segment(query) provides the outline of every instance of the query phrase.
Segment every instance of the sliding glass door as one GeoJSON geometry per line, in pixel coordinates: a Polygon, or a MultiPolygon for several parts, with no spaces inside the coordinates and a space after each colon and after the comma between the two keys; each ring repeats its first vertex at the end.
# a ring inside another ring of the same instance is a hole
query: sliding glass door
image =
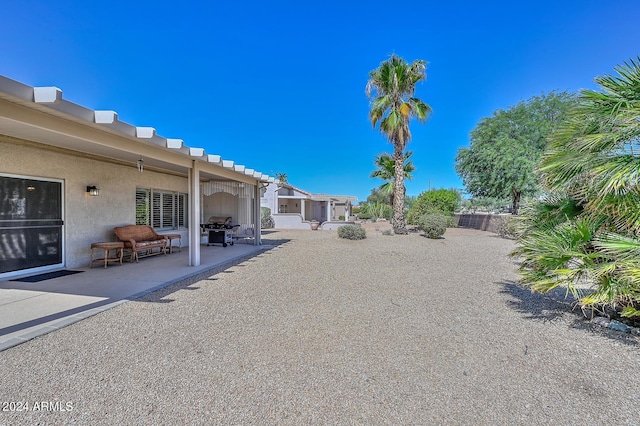
{"type": "Polygon", "coordinates": [[[0,275],[30,269],[43,269],[63,265],[63,206],[62,196],[63,192],[62,181],[48,180],[7,175],[0,175],[0,275]]]}

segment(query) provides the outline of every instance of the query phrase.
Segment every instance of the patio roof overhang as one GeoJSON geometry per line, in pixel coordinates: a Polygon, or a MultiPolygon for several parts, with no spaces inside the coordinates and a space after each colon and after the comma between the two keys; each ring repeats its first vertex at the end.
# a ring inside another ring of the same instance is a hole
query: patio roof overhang
{"type": "Polygon", "coordinates": [[[183,139],[167,138],[157,135],[154,128],[133,126],[119,120],[116,111],[92,110],[62,99],[62,90],[56,87],[31,87],[0,75],[0,127],[4,135],[49,146],[55,149],[70,150],[84,156],[93,156],[104,160],[137,167],[137,161],[142,157],[145,169],[160,171],[187,176],[196,161],[201,180],[231,180],[255,185],[276,181],[272,177],[214,154],[207,154],[204,149],[185,145],[183,139]]]}

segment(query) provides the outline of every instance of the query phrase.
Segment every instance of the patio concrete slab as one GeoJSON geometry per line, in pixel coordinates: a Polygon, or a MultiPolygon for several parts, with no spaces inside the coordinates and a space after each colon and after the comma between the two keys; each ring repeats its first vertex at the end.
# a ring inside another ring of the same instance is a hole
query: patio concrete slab
{"type": "Polygon", "coordinates": [[[38,336],[55,330],[156,290],[198,274],[248,256],[254,255],[269,247],[246,244],[236,244],[228,247],[212,246],[201,246],[201,266],[188,266],[188,247],[183,247],[181,252],[141,259],[139,263],[110,264],[107,268],[95,267],[73,268],[83,272],[34,283],[11,281],[0,281],[0,351],[38,336]]]}

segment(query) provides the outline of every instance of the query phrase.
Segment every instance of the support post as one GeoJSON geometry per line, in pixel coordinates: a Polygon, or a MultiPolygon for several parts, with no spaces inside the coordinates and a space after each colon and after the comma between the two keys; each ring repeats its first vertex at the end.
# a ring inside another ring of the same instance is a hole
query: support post
{"type": "Polygon", "coordinates": [[[200,171],[196,161],[192,159],[192,166],[189,170],[188,178],[189,182],[189,262],[189,266],[198,266],[201,264],[200,239],[200,217],[201,213],[200,196],[200,171]]]}
{"type": "Polygon", "coordinates": [[[253,208],[254,214],[254,245],[261,245],[261,217],[260,194],[260,182],[258,181],[254,187],[254,210],[253,208]]]}

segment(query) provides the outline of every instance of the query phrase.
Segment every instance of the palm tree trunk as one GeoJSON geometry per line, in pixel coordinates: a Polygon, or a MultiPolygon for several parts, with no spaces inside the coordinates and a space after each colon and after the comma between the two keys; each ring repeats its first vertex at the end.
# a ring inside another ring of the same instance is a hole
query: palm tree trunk
{"type": "Polygon", "coordinates": [[[407,234],[406,224],[404,212],[404,157],[402,148],[399,143],[394,143],[394,158],[395,162],[394,175],[395,176],[394,183],[394,191],[393,214],[392,226],[396,234],[407,234]]]}

